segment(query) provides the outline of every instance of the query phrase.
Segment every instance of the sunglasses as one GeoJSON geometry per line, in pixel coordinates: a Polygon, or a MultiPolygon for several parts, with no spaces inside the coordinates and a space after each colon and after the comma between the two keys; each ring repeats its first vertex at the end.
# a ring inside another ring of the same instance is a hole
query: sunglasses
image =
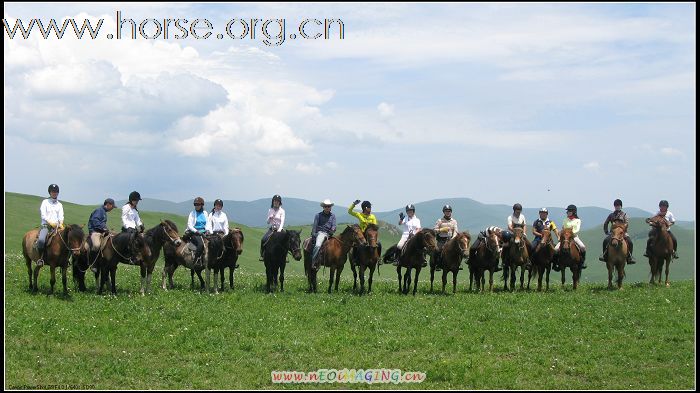
{"type": "Polygon", "coordinates": [[[194,206],[203,206],[203,204],[199,203],[195,203],[194,206]]]}

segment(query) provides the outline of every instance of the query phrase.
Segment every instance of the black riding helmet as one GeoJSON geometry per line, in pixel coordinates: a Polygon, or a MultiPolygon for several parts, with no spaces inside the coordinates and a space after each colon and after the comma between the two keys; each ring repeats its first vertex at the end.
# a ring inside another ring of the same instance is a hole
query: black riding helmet
{"type": "Polygon", "coordinates": [[[203,207],[204,203],[205,203],[203,198],[201,197],[196,197],[194,200],[193,204],[201,204],[203,207]]]}
{"type": "Polygon", "coordinates": [[[518,203],[517,203],[513,205],[513,209],[514,211],[518,210],[522,211],[522,205],[518,203]]]}
{"type": "Polygon", "coordinates": [[[669,204],[667,200],[661,200],[659,203],[659,207],[664,206],[668,208],[669,206],[669,204]]]}
{"type": "Polygon", "coordinates": [[[621,200],[620,199],[616,199],[614,202],[614,206],[623,206],[623,204],[621,200]]]}
{"type": "Polygon", "coordinates": [[[136,191],[134,191],[129,194],[129,202],[142,200],[141,196],[139,195],[141,194],[136,191]]]}
{"type": "Polygon", "coordinates": [[[223,205],[224,205],[222,200],[220,199],[216,199],[214,202],[214,206],[218,205],[217,204],[223,207],[223,205]]]}
{"type": "Polygon", "coordinates": [[[448,211],[452,212],[452,207],[448,204],[447,204],[443,206],[442,210],[443,212],[448,211]]]}
{"type": "Polygon", "coordinates": [[[49,184],[48,191],[49,193],[54,192],[59,192],[59,186],[56,184],[51,184],[50,186],[49,184]]]}
{"type": "Polygon", "coordinates": [[[567,206],[566,211],[571,211],[575,214],[577,214],[577,207],[575,205],[571,204],[567,206]]]}
{"type": "Polygon", "coordinates": [[[371,203],[368,201],[363,201],[361,204],[361,208],[364,210],[366,208],[371,208],[371,203]]]}
{"type": "Polygon", "coordinates": [[[280,206],[282,206],[282,200],[281,196],[276,194],[276,195],[273,196],[271,202],[271,208],[275,207],[274,206],[274,202],[275,200],[279,201],[280,206]]]}
{"type": "Polygon", "coordinates": [[[407,205],[405,209],[407,213],[409,210],[413,210],[415,213],[415,206],[412,204],[408,204],[410,205],[407,205]]]}

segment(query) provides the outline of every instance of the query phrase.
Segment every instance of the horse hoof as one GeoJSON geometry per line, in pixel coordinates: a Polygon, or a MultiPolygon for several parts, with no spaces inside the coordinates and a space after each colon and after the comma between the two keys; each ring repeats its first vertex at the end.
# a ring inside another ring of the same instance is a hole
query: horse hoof
{"type": "Polygon", "coordinates": [[[668,282],[664,285],[667,287],[670,287],[670,282],[668,282]]]}

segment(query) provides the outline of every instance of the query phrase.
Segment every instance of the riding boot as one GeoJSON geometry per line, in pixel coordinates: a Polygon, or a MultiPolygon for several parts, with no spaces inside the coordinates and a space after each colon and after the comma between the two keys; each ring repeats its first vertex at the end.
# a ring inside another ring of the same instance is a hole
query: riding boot
{"type": "Polygon", "coordinates": [[[581,253],[581,269],[586,269],[587,267],[586,263],[585,265],[586,252],[584,251],[582,252],[581,253]]]}
{"type": "Polygon", "coordinates": [[[679,257],[676,250],[674,250],[673,253],[673,259],[679,259],[679,257]]]}
{"type": "Polygon", "coordinates": [[[599,261],[603,262],[607,262],[607,251],[604,251],[598,259],[599,259],[599,261]]]}
{"type": "Polygon", "coordinates": [[[631,253],[629,253],[627,257],[627,264],[631,265],[636,263],[636,261],[631,253]]]}

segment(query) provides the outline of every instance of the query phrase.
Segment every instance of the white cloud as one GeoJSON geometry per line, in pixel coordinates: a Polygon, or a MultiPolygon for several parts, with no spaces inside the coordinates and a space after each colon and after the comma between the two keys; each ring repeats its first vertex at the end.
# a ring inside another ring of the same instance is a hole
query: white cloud
{"type": "Polygon", "coordinates": [[[295,168],[298,172],[305,174],[312,174],[314,175],[322,173],[322,168],[317,165],[313,163],[308,164],[302,163],[298,163],[295,168]]]}
{"type": "Polygon", "coordinates": [[[594,172],[599,170],[600,168],[600,164],[596,161],[592,161],[583,165],[583,168],[587,170],[594,171],[594,172]]]}
{"type": "Polygon", "coordinates": [[[394,115],[394,106],[389,104],[385,102],[381,102],[378,106],[377,108],[379,112],[380,116],[384,118],[391,117],[394,115]]]}
{"type": "Polygon", "coordinates": [[[683,157],[685,156],[683,152],[677,149],[670,147],[665,147],[661,149],[661,154],[672,157],[683,157]]]}

